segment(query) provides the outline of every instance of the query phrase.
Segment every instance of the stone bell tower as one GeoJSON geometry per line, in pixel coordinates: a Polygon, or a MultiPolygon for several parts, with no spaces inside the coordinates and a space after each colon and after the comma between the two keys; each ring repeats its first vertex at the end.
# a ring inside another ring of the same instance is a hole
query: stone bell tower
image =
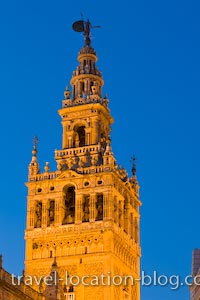
{"type": "MultiPolygon", "coordinates": [[[[97,55],[90,42],[90,21],[82,23],[84,27],[85,43],[78,55],[78,65],[72,76],[71,83],[71,93],[68,86],[64,93],[65,98],[62,102],[62,107],[59,111],[63,127],[62,142],[62,150],[55,150],[55,158],[57,165],[57,170],[51,172],[48,162],[44,168],[44,172],[40,172],[37,156],[37,143],[35,139],[32,161],[29,166],[27,208],[27,222],[25,235],[26,243],[25,274],[38,277],[50,275],[53,258],[56,257],[57,269],[65,295],[65,299],[72,300],[123,299],[140,300],[139,280],[140,268],[139,209],[140,203],[138,191],[139,189],[135,174],[135,167],[132,168],[132,177],[128,178],[126,170],[117,164],[111,148],[110,129],[113,119],[110,114],[107,97],[102,97],[102,88],[104,83],[101,72],[97,69],[97,55]],[[105,280],[106,284],[90,285],[91,276],[99,276],[103,274],[110,277],[130,275],[136,279],[135,284],[115,284],[106,277],[105,280]],[[87,275],[87,285],[81,284],[72,287],[66,279],[74,275],[80,278],[87,275]]],[[[39,289],[38,284],[33,283],[34,289],[39,289]]]]}

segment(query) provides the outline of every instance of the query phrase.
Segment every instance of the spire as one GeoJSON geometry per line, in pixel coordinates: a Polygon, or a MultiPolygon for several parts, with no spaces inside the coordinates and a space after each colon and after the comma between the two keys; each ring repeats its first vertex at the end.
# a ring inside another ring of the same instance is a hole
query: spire
{"type": "Polygon", "coordinates": [[[132,186],[134,189],[137,195],[139,196],[139,187],[136,175],[136,163],[137,159],[134,154],[132,158],[131,157],[132,166],[132,170],[131,168],[132,173],[132,177],[130,178],[130,182],[132,185],[132,186]]]}
{"type": "Polygon", "coordinates": [[[44,292],[45,298],[45,300],[64,300],[64,293],[61,282],[62,282],[59,277],[58,270],[57,262],[56,261],[56,257],[54,257],[54,260],[52,264],[50,276],[49,275],[50,280],[48,284],[47,284],[44,292]]]}
{"type": "MultiPolygon", "coordinates": [[[[62,108],[58,111],[62,119],[63,131],[63,149],[78,148],[96,144],[100,152],[99,157],[95,154],[90,163],[94,165],[101,162],[103,153],[105,150],[106,143],[109,139],[110,131],[110,126],[113,122],[108,105],[109,99],[101,93],[104,83],[102,75],[97,66],[97,60],[98,60],[95,49],[91,46],[91,42],[90,38],[91,34],[91,28],[94,28],[88,20],[87,22],[81,21],[75,22],[72,27],[77,32],[83,32],[85,40],[84,46],[80,50],[78,54],[78,65],[72,75],[70,83],[71,87],[71,93],[67,85],[64,94],[64,98],[62,102],[62,108]],[[82,105],[82,109],[77,107],[82,105]],[[77,111],[80,109],[80,113],[77,111]]],[[[74,157],[69,156],[67,152],[60,155],[60,151],[56,152],[56,161],[58,165],[58,170],[71,169],[75,170],[79,167],[88,166],[89,162],[83,160],[78,160],[74,157]]],[[[90,152],[89,147],[86,152],[90,152]]]]}
{"type": "MultiPolygon", "coordinates": [[[[95,51],[91,44],[91,28],[97,28],[100,26],[92,26],[89,20],[85,21],[81,20],[82,21],[77,21],[72,25],[73,29],[77,32],[83,32],[85,44],[81,49],[79,53],[78,58],[79,64],[74,72],[71,80],[72,90],[72,101],[78,100],[80,103],[80,99],[92,98],[93,102],[101,98],[102,91],[102,87],[104,83],[103,81],[101,72],[98,69],[96,65],[97,60],[97,56],[95,51]]],[[[67,89],[65,93],[69,91],[67,91],[67,89]]]]}
{"type": "Polygon", "coordinates": [[[52,264],[52,269],[55,268],[53,269],[57,269],[57,267],[56,256],[55,255],[54,260],[52,264]]]}
{"type": "Polygon", "coordinates": [[[37,136],[34,136],[33,141],[33,142],[32,159],[29,165],[29,176],[31,175],[35,175],[39,173],[40,169],[39,168],[39,164],[37,158],[37,153],[38,153],[37,149],[37,145],[39,140],[38,140],[37,136]]]}
{"type": "Polygon", "coordinates": [[[132,175],[135,176],[136,174],[136,160],[137,160],[134,154],[132,158],[131,157],[132,165],[132,170],[131,168],[132,172],[132,175]]]}

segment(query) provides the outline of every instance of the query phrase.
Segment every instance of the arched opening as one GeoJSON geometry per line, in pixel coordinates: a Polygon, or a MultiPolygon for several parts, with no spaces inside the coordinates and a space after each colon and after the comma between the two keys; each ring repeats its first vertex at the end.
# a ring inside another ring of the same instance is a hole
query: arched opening
{"type": "Polygon", "coordinates": [[[76,147],[80,147],[85,146],[85,126],[78,126],[80,127],[75,127],[74,132],[74,137],[73,146],[76,147]]]}
{"type": "Polygon", "coordinates": [[[75,187],[73,186],[69,186],[71,187],[66,187],[63,189],[64,197],[64,218],[62,224],[71,224],[75,222],[75,187]]]}
{"type": "Polygon", "coordinates": [[[55,213],[55,200],[51,200],[49,204],[48,217],[49,217],[48,221],[48,225],[52,224],[54,223],[55,213]]]}
{"type": "Polygon", "coordinates": [[[84,195],[83,200],[82,206],[83,212],[82,222],[89,222],[89,212],[90,214],[89,210],[89,206],[90,196],[88,195],[84,195]]]}
{"type": "Polygon", "coordinates": [[[97,194],[96,208],[96,212],[97,212],[95,220],[97,221],[99,220],[103,220],[103,194],[101,193],[102,194],[97,194]]]}
{"type": "Polygon", "coordinates": [[[36,203],[35,216],[35,226],[33,227],[37,228],[40,228],[42,223],[42,202],[38,202],[36,203]]]}
{"type": "Polygon", "coordinates": [[[81,82],[81,95],[84,96],[85,94],[85,83],[83,82],[81,82]]]}

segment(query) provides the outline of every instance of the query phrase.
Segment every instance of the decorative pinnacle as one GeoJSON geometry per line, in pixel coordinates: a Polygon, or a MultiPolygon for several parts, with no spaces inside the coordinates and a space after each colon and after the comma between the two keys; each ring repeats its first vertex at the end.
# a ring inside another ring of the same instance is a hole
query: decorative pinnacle
{"type": "Polygon", "coordinates": [[[39,141],[39,140],[37,136],[34,136],[33,139],[33,148],[32,152],[33,156],[37,157],[36,156],[37,154],[37,145],[39,141]]]}
{"type": "Polygon", "coordinates": [[[55,255],[54,260],[52,264],[52,267],[57,267],[56,257],[55,255]]]}
{"type": "Polygon", "coordinates": [[[131,158],[132,166],[132,170],[131,168],[132,172],[132,175],[135,176],[136,174],[136,163],[137,159],[134,154],[131,158]]]}
{"type": "Polygon", "coordinates": [[[37,145],[39,141],[38,137],[36,135],[33,137],[33,141],[34,149],[38,148],[37,147],[37,145]]]}

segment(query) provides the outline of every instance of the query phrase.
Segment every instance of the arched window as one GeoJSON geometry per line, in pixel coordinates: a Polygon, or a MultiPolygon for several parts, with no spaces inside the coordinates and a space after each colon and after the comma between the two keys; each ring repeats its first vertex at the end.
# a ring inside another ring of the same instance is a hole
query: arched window
{"type": "Polygon", "coordinates": [[[85,126],[78,126],[80,127],[75,127],[74,132],[74,137],[73,146],[76,147],[80,147],[85,146],[85,126]]]}
{"type": "Polygon", "coordinates": [[[64,206],[65,212],[63,222],[63,224],[71,224],[75,222],[75,187],[73,186],[69,186],[71,187],[65,187],[63,191],[64,193],[64,206]]]}
{"type": "Polygon", "coordinates": [[[48,224],[49,225],[54,223],[55,213],[55,200],[51,200],[49,204],[48,217],[49,217],[48,224]]]}
{"type": "Polygon", "coordinates": [[[42,219],[42,202],[38,202],[36,203],[35,216],[35,226],[33,227],[37,228],[41,227],[42,219]]]}
{"type": "Polygon", "coordinates": [[[81,91],[82,97],[85,93],[85,86],[84,82],[81,82],[81,91]]]}
{"type": "Polygon", "coordinates": [[[103,194],[97,194],[96,209],[97,213],[96,215],[96,219],[95,219],[96,221],[101,220],[103,220],[103,194]]]}

